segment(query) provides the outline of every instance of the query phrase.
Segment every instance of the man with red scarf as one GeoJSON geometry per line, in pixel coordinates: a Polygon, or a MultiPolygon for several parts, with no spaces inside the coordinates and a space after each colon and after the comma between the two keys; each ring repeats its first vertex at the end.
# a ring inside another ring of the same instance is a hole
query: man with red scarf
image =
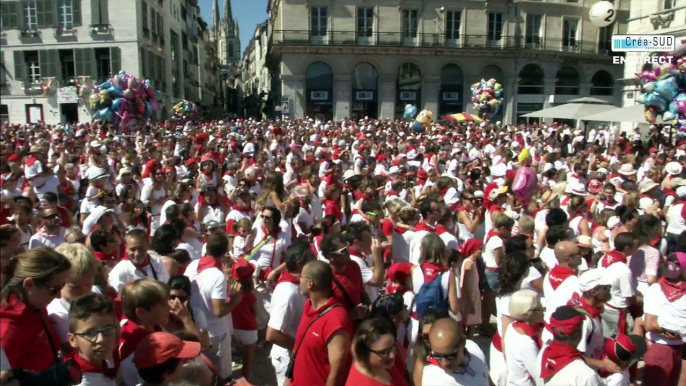
{"type": "Polygon", "coordinates": [[[636,290],[637,282],[632,273],[627,263],[627,257],[632,255],[637,249],[637,242],[632,234],[628,232],[624,232],[617,235],[614,242],[615,249],[606,253],[600,261],[600,266],[605,270],[604,274],[611,283],[611,299],[606,302],[602,316],[604,333],[606,337],[611,337],[617,335],[617,333],[628,334],[633,330],[633,321],[631,317],[628,313],[628,307],[636,301],[636,290]]]}
{"type": "Polygon", "coordinates": [[[410,252],[409,261],[418,266],[421,252],[421,244],[424,237],[430,233],[436,233],[436,228],[440,213],[440,205],[434,200],[427,199],[421,204],[420,211],[423,220],[415,226],[415,233],[410,243],[410,252]]]}
{"type": "Polygon", "coordinates": [[[134,229],[127,233],[125,238],[126,244],[125,254],[121,261],[109,272],[108,283],[120,293],[126,284],[138,279],[151,278],[167,284],[170,276],[162,261],[159,257],[149,255],[148,252],[149,245],[147,232],[140,229],[134,229]]]}
{"type": "Polygon", "coordinates": [[[582,338],[582,328],[584,315],[567,305],[557,308],[550,318],[548,328],[552,331],[553,339],[548,347],[540,351],[539,372],[540,376],[546,385],[585,386],[600,386],[604,384],[597,373],[584,362],[581,352],[576,348],[582,338]]]}
{"type": "Polygon", "coordinates": [[[207,321],[207,330],[209,334],[211,345],[204,353],[219,370],[221,377],[225,379],[232,375],[231,349],[231,332],[226,317],[241,300],[240,292],[229,294],[229,288],[222,261],[228,250],[228,240],[226,236],[219,233],[208,235],[206,250],[207,254],[199,260],[197,274],[191,279],[194,283],[192,287],[191,306],[195,310],[199,310],[207,321]]]}
{"type": "Polygon", "coordinates": [[[581,294],[575,293],[572,298],[567,304],[584,315],[584,319],[582,329],[582,338],[577,347],[587,357],[599,360],[603,357],[605,338],[603,332],[603,328],[601,316],[603,309],[603,304],[611,298],[610,292],[611,282],[601,269],[590,269],[579,276],[579,287],[581,294]]]}
{"type": "MultiPolygon", "coordinates": [[[[543,292],[546,303],[546,311],[544,315],[544,319],[548,324],[553,313],[558,307],[566,305],[572,298],[574,294],[580,294],[579,278],[577,276],[577,270],[583,258],[576,243],[571,241],[559,241],[554,248],[554,252],[558,263],[545,275],[543,283],[543,292]]],[[[545,343],[552,338],[550,330],[545,329],[542,338],[545,343]]]]}

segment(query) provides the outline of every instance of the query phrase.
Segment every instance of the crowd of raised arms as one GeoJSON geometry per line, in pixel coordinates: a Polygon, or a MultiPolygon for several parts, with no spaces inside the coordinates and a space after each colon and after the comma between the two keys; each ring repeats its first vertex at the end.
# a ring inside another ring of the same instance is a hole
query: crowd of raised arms
{"type": "Polygon", "coordinates": [[[272,374],[279,386],[442,386],[592,386],[605,385],[686,386],[686,138],[652,125],[647,133],[602,126],[579,130],[559,123],[527,125],[434,123],[415,131],[412,122],[368,119],[333,122],[307,118],[281,121],[234,120],[151,124],[124,135],[106,123],[2,125],[0,135],[0,256],[2,264],[0,302],[1,385],[182,386],[260,385],[259,375],[272,374]]]}

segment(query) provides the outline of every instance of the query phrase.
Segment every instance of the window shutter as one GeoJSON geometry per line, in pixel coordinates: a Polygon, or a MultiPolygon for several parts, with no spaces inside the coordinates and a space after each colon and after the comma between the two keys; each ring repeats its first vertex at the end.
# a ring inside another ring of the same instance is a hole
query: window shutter
{"type": "Polygon", "coordinates": [[[0,3],[1,7],[2,17],[1,16],[3,30],[19,28],[20,25],[19,10],[20,3],[17,0],[12,2],[4,2],[0,3]]]}
{"type": "Polygon", "coordinates": [[[110,47],[110,55],[111,71],[113,75],[118,74],[121,69],[121,59],[120,48],[118,47],[110,47]]]}
{"type": "Polygon", "coordinates": [[[81,4],[81,0],[72,0],[73,24],[75,26],[81,26],[82,24],[81,4]]]}
{"type": "Polygon", "coordinates": [[[104,24],[109,24],[109,16],[108,9],[109,1],[107,0],[99,0],[100,5],[101,17],[101,23],[104,24]]]}
{"type": "Polygon", "coordinates": [[[59,51],[54,49],[52,50],[48,50],[49,64],[49,69],[48,76],[56,77],[56,80],[60,80],[64,77],[66,77],[66,74],[61,74],[61,68],[59,56],[59,51]]]}
{"type": "Polygon", "coordinates": [[[75,74],[77,77],[80,76],[85,76],[87,75],[84,69],[84,60],[83,56],[84,52],[84,49],[74,49],[74,56],[75,74]]]}
{"type": "Polygon", "coordinates": [[[54,0],[36,0],[37,20],[37,24],[39,28],[47,28],[52,27],[56,24],[54,19],[55,15],[54,9],[56,5],[54,0]]]}
{"type": "Polygon", "coordinates": [[[99,25],[101,24],[100,11],[100,0],[91,0],[91,24],[94,25],[99,25]]]}
{"type": "Polygon", "coordinates": [[[26,81],[27,77],[26,65],[23,51],[14,51],[14,81],[26,81]]]}
{"type": "Polygon", "coordinates": [[[55,57],[58,56],[58,52],[55,50],[38,50],[39,56],[39,64],[42,78],[49,77],[55,77],[59,78],[60,74],[56,73],[56,68],[55,57]]]}

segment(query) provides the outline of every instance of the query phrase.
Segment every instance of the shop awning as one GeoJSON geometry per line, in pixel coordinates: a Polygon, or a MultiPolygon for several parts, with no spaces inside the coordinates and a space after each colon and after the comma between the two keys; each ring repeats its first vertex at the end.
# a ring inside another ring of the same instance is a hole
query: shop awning
{"type": "Polygon", "coordinates": [[[618,109],[617,107],[611,105],[606,101],[601,99],[589,97],[584,97],[572,100],[568,103],[522,115],[522,117],[545,118],[570,119],[579,119],[586,120],[586,116],[599,113],[606,112],[618,109]]]}
{"type": "MultiPolygon", "coordinates": [[[[593,121],[614,122],[637,123],[647,123],[645,116],[645,105],[641,104],[636,104],[638,105],[629,106],[613,110],[590,114],[582,118],[584,120],[593,121]]],[[[660,124],[665,123],[659,114],[655,123],[660,124]]]]}

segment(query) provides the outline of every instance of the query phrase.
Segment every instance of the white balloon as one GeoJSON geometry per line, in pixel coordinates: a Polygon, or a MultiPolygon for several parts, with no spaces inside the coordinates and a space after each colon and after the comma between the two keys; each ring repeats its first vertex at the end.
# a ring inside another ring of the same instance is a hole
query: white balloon
{"type": "Polygon", "coordinates": [[[609,25],[613,23],[616,18],[616,10],[614,5],[608,1],[599,1],[591,7],[589,12],[589,16],[591,23],[598,27],[604,27],[609,25]]]}

